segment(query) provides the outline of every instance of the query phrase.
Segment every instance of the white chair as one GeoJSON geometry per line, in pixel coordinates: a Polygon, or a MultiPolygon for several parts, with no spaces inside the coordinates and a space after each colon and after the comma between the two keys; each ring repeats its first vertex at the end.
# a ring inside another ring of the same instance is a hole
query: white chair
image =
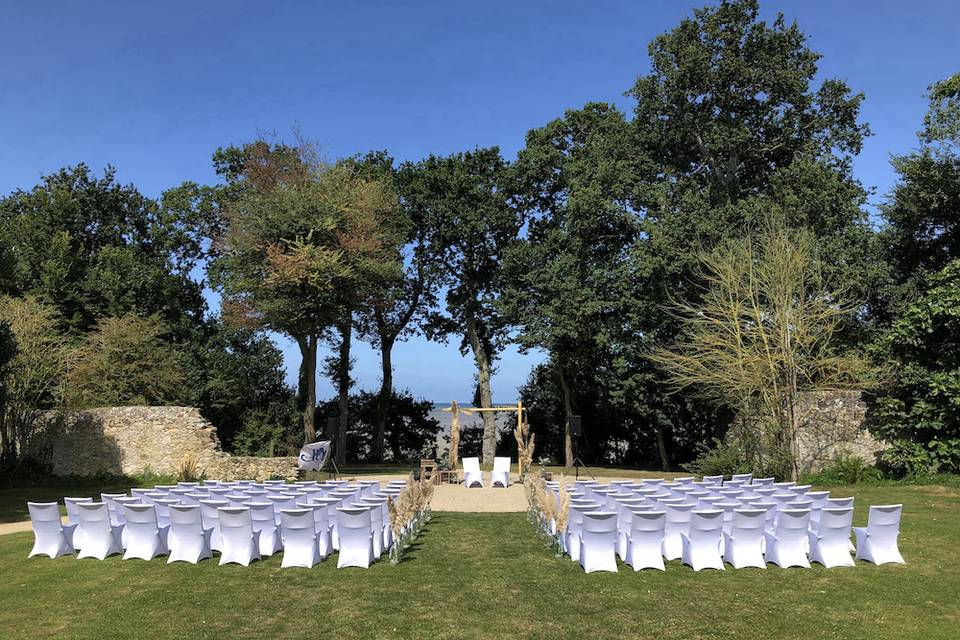
{"type": "Polygon", "coordinates": [[[131,505],[124,505],[125,529],[127,535],[126,540],[126,549],[123,556],[123,560],[136,559],[151,560],[155,557],[161,555],[167,555],[168,551],[166,543],[167,529],[158,526],[156,511],[154,505],[131,505]]]}
{"type": "Polygon", "coordinates": [[[583,519],[579,563],[586,573],[597,571],[617,572],[616,555],[616,537],[617,515],[614,511],[592,511],[583,513],[583,519]]]}
{"type": "Polygon", "coordinates": [[[258,536],[253,530],[250,508],[244,507],[220,507],[218,511],[218,518],[220,525],[223,547],[219,562],[220,566],[230,563],[235,563],[247,566],[254,560],[260,560],[260,554],[258,548],[258,536]]]}
{"type": "Polygon", "coordinates": [[[832,498],[828,497],[824,506],[824,508],[842,507],[854,507],[854,497],[832,498]]]}
{"type": "Polygon", "coordinates": [[[74,544],[78,552],[78,558],[92,557],[102,560],[110,555],[122,553],[120,528],[112,525],[110,521],[109,512],[105,503],[99,502],[74,502],[78,521],[74,536],[74,544]]]}
{"type": "Polygon", "coordinates": [[[72,541],[75,525],[62,525],[58,503],[40,503],[28,502],[27,505],[35,540],[34,544],[28,556],[43,555],[53,558],[74,553],[74,549],[72,541]]]}
{"type": "Polygon", "coordinates": [[[495,457],[493,469],[491,473],[491,487],[499,486],[505,488],[509,486],[510,482],[511,459],[508,457],[495,457]]]}
{"type": "Polygon", "coordinates": [[[632,528],[632,520],[634,511],[641,510],[649,510],[652,508],[641,498],[617,498],[617,554],[622,561],[626,562],[628,556],[630,532],[632,528]]]}
{"type": "Polygon", "coordinates": [[[218,508],[229,507],[229,502],[225,500],[213,499],[200,501],[201,522],[205,531],[209,531],[209,543],[212,550],[221,551],[223,543],[220,528],[218,508]]]}
{"type": "Polygon", "coordinates": [[[682,544],[682,562],[697,571],[709,568],[724,570],[723,562],[720,552],[723,530],[723,522],[724,512],[720,510],[692,511],[688,533],[681,534],[682,544]]]}
{"type": "Polygon", "coordinates": [[[735,482],[739,481],[746,485],[750,484],[753,479],[753,473],[746,473],[744,474],[733,474],[731,477],[731,481],[735,482]]]}
{"type": "Polygon", "coordinates": [[[292,509],[296,507],[296,498],[293,494],[285,493],[280,494],[272,493],[267,495],[267,501],[273,504],[275,516],[275,521],[278,527],[280,526],[280,512],[284,509],[292,509]]]}
{"type": "Polygon", "coordinates": [[[765,569],[766,565],[763,555],[764,534],[766,518],[766,509],[735,509],[732,524],[729,533],[725,531],[723,537],[724,541],[723,552],[724,560],[737,569],[752,567],[765,569]]]}
{"type": "Polygon", "coordinates": [[[268,557],[281,550],[282,546],[282,540],[279,527],[276,521],[276,504],[269,502],[248,502],[244,505],[249,508],[252,528],[257,537],[260,557],[268,557]]]}
{"type": "Polygon", "coordinates": [[[565,537],[565,547],[567,552],[573,561],[579,562],[580,555],[583,515],[586,512],[599,510],[600,506],[596,501],[583,499],[575,500],[571,499],[568,514],[568,522],[565,537]]]}
{"type": "Polygon", "coordinates": [[[339,536],[339,543],[338,568],[351,566],[356,567],[367,568],[374,559],[373,552],[373,537],[371,531],[371,514],[368,508],[342,507],[337,509],[337,528],[339,536]]]}
{"type": "Polygon", "coordinates": [[[282,509],[281,514],[281,535],[283,543],[283,553],[281,568],[296,567],[310,568],[321,561],[313,509],[282,509]]]}
{"type": "Polygon", "coordinates": [[[666,513],[666,520],[662,554],[668,560],[682,559],[683,547],[682,535],[689,532],[691,514],[694,508],[693,503],[682,503],[678,504],[666,504],[663,509],[666,513]]]}
{"type": "Polygon", "coordinates": [[[878,565],[888,563],[905,563],[897,544],[902,505],[871,505],[869,510],[867,527],[857,527],[853,528],[856,538],[856,558],[868,561],[878,565]]]}
{"type": "Polygon", "coordinates": [[[768,487],[773,485],[775,481],[775,477],[769,477],[765,478],[753,478],[750,484],[753,486],[768,487]]]}
{"type": "Polygon", "coordinates": [[[646,568],[665,570],[662,553],[666,516],[664,511],[635,510],[632,516],[626,562],[636,571],[646,568]]]}
{"type": "Polygon", "coordinates": [[[371,531],[374,559],[379,557],[384,553],[383,534],[384,525],[383,524],[384,518],[383,514],[386,509],[386,501],[380,502],[372,499],[364,499],[357,503],[356,506],[366,508],[370,510],[371,531]]]}
{"type": "Polygon", "coordinates": [[[476,486],[482,487],[484,486],[478,458],[474,457],[468,457],[461,460],[463,467],[463,475],[464,473],[463,485],[467,488],[472,488],[476,486]]]}
{"type": "Polygon", "coordinates": [[[767,531],[765,535],[766,560],[783,568],[794,567],[810,567],[806,552],[808,543],[807,532],[809,524],[810,510],[780,509],[776,526],[773,532],[767,531]]]}
{"type": "Polygon", "coordinates": [[[849,546],[853,513],[853,507],[833,508],[822,509],[819,514],[819,525],[808,532],[810,560],[829,568],[839,566],[854,566],[854,561],[849,552],[849,546]]]}
{"type": "Polygon", "coordinates": [[[122,515],[117,513],[118,509],[118,504],[116,503],[116,499],[121,498],[125,498],[128,496],[123,493],[100,493],[101,501],[107,504],[108,509],[111,519],[111,523],[116,526],[117,525],[123,524],[122,515]]]}
{"type": "Polygon", "coordinates": [[[716,475],[712,476],[702,476],[702,482],[710,484],[716,486],[721,486],[724,479],[724,475],[716,475]]]}
{"type": "Polygon", "coordinates": [[[213,533],[212,529],[204,529],[203,525],[202,506],[194,505],[170,505],[169,510],[169,527],[167,535],[167,544],[169,552],[168,564],[179,561],[195,564],[203,559],[212,557],[210,542],[213,533]]]}
{"type": "Polygon", "coordinates": [[[318,551],[322,560],[331,554],[333,550],[331,536],[331,529],[329,520],[328,505],[324,502],[302,502],[298,502],[298,507],[308,509],[312,512],[314,520],[314,526],[317,536],[318,551]]]}
{"type": "MultiPolygon", "coordinates": [[[[175,499],[158,499],[154,501],[154,505],[156,513],[157,523],[159,527],[164,527],[169,526],[169,510],[171,506],[180,505],[180,501],[175,499]]],[[[199,506],[198,504],[190,506],[199,506]]]]}
{"type": "Polygon", "coordinates": [[[68,524],[77,525],[78,520],[76,504],[81,503],[89,503],[93,502],[92,497],[65,497],[63,499],[67,515],[68,524]]]}
{"type": "Polygon", "coordinates": [[[673,479],[673,482],[680,485],[686,485],[693,486],[694,477],[678,477],[673,479]]]}

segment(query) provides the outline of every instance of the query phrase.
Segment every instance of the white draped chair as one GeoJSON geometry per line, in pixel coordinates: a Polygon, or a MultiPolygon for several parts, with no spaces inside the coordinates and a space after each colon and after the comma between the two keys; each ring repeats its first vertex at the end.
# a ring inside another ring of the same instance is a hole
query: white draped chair
{"type": "Polygon", "coordinates": [[[267,496],[267,501],[273,504],[275,517],[275,521],[278,527],[280,526],[280,512],[284,509],[291,509],[296,508],[296,496],[287,492],[283,493],[269,493],[267,496]]]}
{"type": "MultiPolygon", "coordinates": [[[[169,525],[169,511],[171,506],[183,504],[179,500],[173,499],[156,499],[154,503],[157,521],[159,527],[164,527],[169,525]]],[[[200,506],[198,504],[189,506],[200,506]]]]}
{"type": "Polygon", "coordinates": [[[783,568],[794,567],[810,567],[806,552],[808,541],[807,533],[809,525],[810,511],[806,510],[781,509],[778,514],[776,527],[772,532],[768,530],[765,534],[765,548],[766,560],[783,568]]]}
{"type": "Polygon", "coordinates": [[[114,526],[123,524],[122,515],[117,513],[118,509],[117,498],[125,498],[128,496],[123,493],[100,493],[101,501],[107,504],[108,510],[111,518],[111,522],[114,526]]]}
{"type": "Polygon", "coordinates": [[[66,511],[68,524],[74,525],[78,523],[78,518],[76,505],[79,503],[90,503],[94,500],[90,497],[64,497],[63,499],[66,511]]]}
{"type": "Polygon", "coordinates": [[[300,567],[311,568],[322,559],[319,550],[314,511],[310,509],[281,509],[281,535],[283,543],[283,553],[281,568],[294,567],[300,567]]]}
{"type": "Polygon", "coordinates": [[[279,526],[276,521],[276,505],[271,502],[255,502],[251,501],[244,504],[250,511],[251,525],[254,532],[257,536],[259,553],[261,557],[269,557],[282,549],[282,540],[279,526]]]}
{"type": "Polygon", "coordinates": [[[126,548],[123,556],[124,560],[134,559],[151,560],[157,556],[168,554],[166,542],[167,528],[158,526],[156,511],[154,505],[131,505],[124,505],[125,529],[127,535],[126,540],[126,548]]]}
{"type": "Polygon", "coordinates": [[[733,474],[731,477],[731,481],[735,482],[739,481],[746,485],[752,484],[753,477],[753,473],[746,473],[742,474],[733,474]]]}
{"type": "Polygon", "coordinates": [[[463,469],[463,485],[467,488],[472,488],[476,486],[483,487],[483,480],[480,468],[479,459],[475,457],[461,458],[463,469]]]}
{"type": "Polygon", "coordinates": [[[599,510],[600,506],[596,501],[585,499],[571,499],[568,514],[568,518],[567,529],[565,535],[565,547],[568,554],[574,562],[579,562],[580,556],[583,515],[586,512],[599,510]]]}
{"type": "Polygon", "coordinates": [[[210,532],[210,544],[211,550],[222,551],[222,538],[219,520],[219,508],[230,506],[227,500],[213,499],[209,499],[200,501],[201,522],[204,530],[210,532]]]}
{"type": "Polygon", "coordinates": [[[721,551],[724,512],[719,510],[692,511],[689,531],[682,535],[683,548],[682,555],[682,562],[696,571],[710,568],[724,570],[721,551]]]}
{"type": "Polygon", "coordinates": [[[28,557],[32,557],[36,555],[45,555],[53,558],[74,553],[74,549],[72,541],[75,525],[62,525],[59,507],[58,503],[40,503],[28,502],[27,505],[35,540],[28,557]]]}
{"type": "Polygon", "coordinates": [[[854,561],[850,554],[849,547],[853,514],[853,507],[820,509],[819,514],[819,520],[816,527],[811,527],[808,533],[810,560],[829,568],[840,566],[854,566],[854,561]]]}
{"type": "Polygon", "coordinates": [[[724,476],[722,475],[715,475],[711,476],[702,476],[702,482],[709,483],[714,486],[720,486],[723,484],[724,476]]]}
{"type": "Polygon", "coordinates": [[[314,520],[314,526],[317,536],[318,551],[320,555],[321,560],[329,556],[333,552],[330,527],[328,508],[327,504],[320,502],[309,502],[301,501],[297,503],[298,508],[308,509],[312,512],[314,520]]]}
{"type": "Polygon", "coordinates": [[[384,540],[383,531],[384,513],[386,510],[386,501],[381,502],[371,499],[363,499],[354,506],[370,509],[370,524],[373,548],[373,555],[375,559],[381,556],[384,551],[384,540]]]}
{"type": "Polygon", "coordinates": [[[597,571],[617,572],[616,553],[616,538],[617,514],[613,511],[591,511],[583,513],[583,519],[579,563],[586,573],[597,571]]]}
{"type": "Polygon", "coordinates": [[[666,519],[666,513],[663,511],[635,510],[632,516],[626,562],[636,571],[646,568],[665,570],[662,552],[666,519]]]}
{"type": "Polygon", "coordinates": [[[668,500],[663,509],[666,513],[666,522],[662,553],[667,560],[682,559],[683,545],[682,535],[689,532],[691,514],[696,506],[691,503],[670,504],[668,500]]]}
{"type": "Polygon", "coordinates": [[[737,569],[751,567],[765,569],[766,565],[763,555],[764,534],[766,521],[766,509],[761,508],[735,509],[729,532],[724,531],[724,541],[723,552],[724,560],[737,569]]]}
{"type": "Polygon", "coordinates": [[[110,555],[122,553],[121,536],[121,527],[117,527],[111,524],[108,510],[106,504],[101,502],[76,502],[77,527],[74,534],[74,545],[78,552],[78,558],[92,557],[103,560],[110,555]]]}
{"type": "Polygon", "coordinates": [[[247,507],[222,507],[217,510],[223,545],[219,562],[221,566],[230,563],[236,563],[247,567],[254,560],[260,560],[258,545],[258,534],[254,532],[251,517],[251,510],[247,507]]]}
{"type": "Polygon", "coordinates": [[[374,561],[373,550],[373,536],[371,532],[371,513],[369,509],[360,507],[342,507],[337,509],[337,527],[339,538],[338,568],[349,567],[356,567],[367,568],[374,561]]]}
{"type": "Polygon", "coordinates": [[[902,508],[902,505],[871,505],[869,510],[867,527],[857,527],[853,528],[856,538],[856,558],[868,561],[878,565],[888,563],[905,563],[897,545],[902,508]]]}
{"type": "Polygon", "coordinates": [[[167,543],[169,554],[167,564],[182,561],[194,564],[203,559],[212,557],[210,541],[213,533],[213,529],[203,529],[202,505],[169,505],[169,527],[167,535],[167,543]]]}
{"type": "Polygon", "coordinates": [[[495,457],[493,469],[491,473],[491,487],[495,487],[499,485],[502,489],[509,486],[510,482],[511,458],[507,457],[495,457]]]}
{"type": "MultiPolygon", "coordinates": [[[[629,544],[629,538],[632,527],[633,512],[639,510],[648,510],[652,508],[641,498],[617,498],[617,554],[622,561],[626,562],[628,554],[629,544]]],[[[635,495],[631,493],[627,495],[635,495]]]]}

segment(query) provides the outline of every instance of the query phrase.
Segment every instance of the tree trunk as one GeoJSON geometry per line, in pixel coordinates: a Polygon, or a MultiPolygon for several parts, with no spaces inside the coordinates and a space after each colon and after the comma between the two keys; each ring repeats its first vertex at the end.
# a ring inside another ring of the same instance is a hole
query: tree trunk
{"type": "Polygon", "coordinates": [[[374,462],[382,462],[384,457],[385,439],[385,425],[392,395],[392,349],[394,345],[393,339],[381,334],[380,338],[382,381],[376,403],[374,419],[374,436],[372,446],[372,456],[374,462]]]}
{"type": "MultiPolygon", "coordinates": [[[[468,341],[474,354],[478,375],[478,382],[481,408],[492,408],[492,395],[490,382],[491,376],[491,365],[489,355],[478,334],[476,319],[472,315],[468,315],[466,323],[468,341]]],[[[495,454],[497,437],[495,415],[491,412],[481,412],[483,423],[482,463],[486,465],[492,465],[495,454]]]]}
{"type": "Polygon", "coordinates": [[[564,446],[565,466],[569,468],[573,467],[574,461],[573,440],[569,421],[569,417],[573,415],[572,392],[564,372],[562,365],[557,364],[557,368],[559,381],[562,389],[565,416],[564,425],[564,446]]]}
{"type": "Polygon", "coordinates": [[[307,336],[303,338],[296,338],[302,355],[300,384],[304,385],[303,394],[303,411],[302,418],[305,443],[315,442],[316,436],[315,416],[316,410],[316,376],[317,354],[317,336],[307,336]]]}
{"type": "Polygon", "coordinates": [[[663,471],[670,471],[670,463],[669,456],[666,444],[666,437],[662,425],[658,424],[655,427],[657,445],[657,449],[661,463],[661,467],[663,471]]]}
{"type": "Polygon", "coordinates": [[[352,331],[352,311],[348,310],[341,321],[339,328],[341,336],[337,372],[339,422],[336,437],[336,445],[334,449],[336,463],[342,466],[345,462],[347,431],[349,420],[349,392],[351,384],[350,375],[350,354],[352,331]]]}

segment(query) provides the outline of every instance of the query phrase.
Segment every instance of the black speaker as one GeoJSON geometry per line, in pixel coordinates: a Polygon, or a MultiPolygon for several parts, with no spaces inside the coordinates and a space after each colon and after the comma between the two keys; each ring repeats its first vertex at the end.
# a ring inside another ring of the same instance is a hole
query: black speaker
{"type": "Polygon", "coordinates": [[[570,431],[572,437],[580,437],[582,434],[582,424],[580,415],[568,415],[567,418],[567,423],[569,427],[570,431]]]}
{"type": "Polygon", "coordinates": [[[327,417],[326,424],[326,434],[335,435],[339,428],[339,417],[337,416],[327,417]]]}

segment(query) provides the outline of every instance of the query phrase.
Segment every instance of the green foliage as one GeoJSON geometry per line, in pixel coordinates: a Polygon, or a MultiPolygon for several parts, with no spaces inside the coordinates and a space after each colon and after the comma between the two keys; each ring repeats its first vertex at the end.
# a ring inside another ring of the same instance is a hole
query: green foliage
{"type": "Polygon", "coordinates": [[[288,401],[284,403],[273,403],[264,407],[254,408],[244,414],[242,425],[233,438],[230,449],[234,454],[269,457],[288,455],[296,455],[302,443],[302,434],[293,403],[288,401]]]}
{"type": "Polygon", "coordinates": [[[929,472],[960,472],[960,343],[960,260],[955,260],[930,279],[928,288],[919,299],[909,306],[886,333],[874,346],[875,355],[887,363],[891,379],[872,404],[870,416],[874,432],[892,444],[884,453],[883,460],[896,473],[907,475],[929,472]]]}
{"type": "Polygon", "coordinates": [[[832,486],[851,485],[876,482],[882,478],[880,470],[864,461],[861,457],[840,452],[829,466],[816,473],[804,476],[803,482],[807,484],[815,484],[819,486],[832,486]]]}
{"type": "Polygon", "coordinates": [[[71,407],[82,408],[106,406],[179,404],[185,396],[183,386],[184,376],[182,355],[163,339],[167,329],[157,315],[146,318],[127,316],[102,318],[90,333],[86,335],[77,350],[75,360],[69,372],[66,390],[66,401],[71,407]]]}

